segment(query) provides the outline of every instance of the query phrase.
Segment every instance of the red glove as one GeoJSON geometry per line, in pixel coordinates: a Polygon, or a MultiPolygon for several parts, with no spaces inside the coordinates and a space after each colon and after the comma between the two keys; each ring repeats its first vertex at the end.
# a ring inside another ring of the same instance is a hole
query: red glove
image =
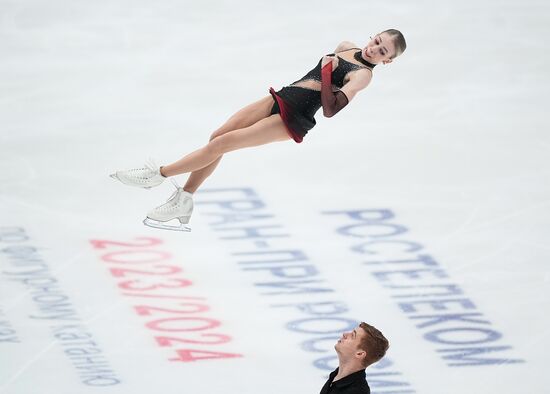
{"type": "Polygon", "coordinates": [[[323,109],[323,113],[325,117],[332,117],[349,103],[348,99],[342,91],[338,90],[335,92],[332,91],[332,62],[328,62],[321,70],[321,101],[323,109]]]}

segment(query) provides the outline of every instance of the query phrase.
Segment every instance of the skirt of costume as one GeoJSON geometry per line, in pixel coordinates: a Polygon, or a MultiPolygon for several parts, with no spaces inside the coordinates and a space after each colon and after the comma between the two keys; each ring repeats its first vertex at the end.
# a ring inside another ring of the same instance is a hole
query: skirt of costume
{"type": "Polygon", "coordinates": [[[269,91],[275,101],[270,114],[280,114],[289,134],[297,143],[301,143],[307,132],[315,126],[316,122],[314,118],[314,114],[321,106],[320,92],[315,90],[294,86],[287,86],[277,92],[271,87],[269,91]]]}

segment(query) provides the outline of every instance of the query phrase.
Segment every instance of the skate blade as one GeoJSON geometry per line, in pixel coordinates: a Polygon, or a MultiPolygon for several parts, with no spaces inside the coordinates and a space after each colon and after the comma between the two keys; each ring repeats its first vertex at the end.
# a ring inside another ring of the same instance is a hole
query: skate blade
{"type": "Polygon", "coordinates": [[[159,229],[175,231],[188,232],[192,231],[191,230],[191,229],[187,224],[181,223],[178,225],[170,225],[150,219],[151,218],[147,218],[143,220],[143,224],[150,227],[159,229]]]}

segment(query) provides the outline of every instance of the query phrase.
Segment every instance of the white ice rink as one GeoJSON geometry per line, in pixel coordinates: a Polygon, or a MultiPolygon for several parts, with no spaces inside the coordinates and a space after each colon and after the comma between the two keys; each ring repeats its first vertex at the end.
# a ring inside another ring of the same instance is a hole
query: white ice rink
{"type": "Polygon", "coordinates": [[[550,4],[539,0],[469,1],[241,1],[237,2],[0,0],[0,394],[149,393],[164,394],[316,394],[337,362],[333,346],[340,334],[362,320],[379,327],[392,343],[386,358],[366,371],[373,394],[548,393],[548,355],[550,328],[550,143],[548,120],[550,4]],[[114,170],[139,166],[150,156],[165,164],[206,143],[209,134],[238,109],[303,76],[343,39],[365,45],[369,36],[388,28],[399,28],[407,38],[408,50],[392,64],[375,68],[373,83],[332,120],[317,116],[318,124],[300,145],[291,141],[228,154],[197,195],[191,234],[148,229],[141,222],[148,210],[166,200],[174,188],[168,183],[149,191],[128,188],[107,177],[114,170]]]}

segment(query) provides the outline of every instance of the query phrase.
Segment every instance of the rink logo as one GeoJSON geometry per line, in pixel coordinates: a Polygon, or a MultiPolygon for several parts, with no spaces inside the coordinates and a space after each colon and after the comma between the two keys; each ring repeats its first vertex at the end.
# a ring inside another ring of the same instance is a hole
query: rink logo
{"type": "MultiPolygon", "coordinates": [[[[359,322],[349,314],[353,313],[347,304],[339,298],[337,292],[326,279],[317,265],[300,246],[301,242],[290,234],[277,220],[276,216],[270,213],[267,205],[253,188],[225,188],[223,189],[201,189],[196,204],[201,206],[201,214],[210,219],[209,224],[220,240],[230,247],[232,260],[252,281],[253,286],[275,312],[273,316],[274,322],[281,321],[287,330],[300,338],[300,348],[313,357],[312,366],[324,373],[319,377],[325,381],[327,373],[338,367],[338,361],[334,351],[334,345],[344,331],[352,330],[359,322]]],[[[367,378],[373,394],[407,394],[416,392],[411,383],[406,380],[390,357],[386,357],[378,363],[367,369],[367,378]]]]}
{"type": "Polygon", "coordinates": [[[4,314],[0,308],[0,344],[10,343],[19,343],[22,341],[18,337],[16,330],[13,327],[11,323],[7,320],[3,320],[4,314]]]}
{"type": "Polygon", "coordinates": [[[387,209],[364,209],[326,212],[323,214],[335,217],[342,223],[336,230],[337,234],[354,242],[350,246],[350,251],[367,259],[361,263],[376,281],[389,291],[400,309],[422,332],[425,340],[438,346],[437,352],[450,367],[480,366],[523,363],[524,360],[509,356],[512,347],[501,343],[503,336],[479,310],[474,302],[466,296],[458,284],[452,282],[447,273],[434,257],[425,252],[423,244],[403,238],[409,232],[405,226],[393,222],[395,216],[393,212],[387,209]]]}
{"type": "MultiPolygon", "coordinates": [[[[24,287],[28,296],[38,311],[27,316],[35,322],[41,322],[47,326],[53,338],[53,342],[49,340],[43,346],[49,347],[50,343],[55,343],[70,362],[84,385],[94,387],[101,387],[114,386],[120,384],[121,380],[111,366],[104,352],[98,342],[80,317],[69,296],[64,291],[59,281],[50,268],[49,263],[41,256],[40,249],[30,244],[30,238],[27,234],[25,229],[20,227],[0,227],[0,253],[10,264],[2,271],[2,275],[24,287]]],[[[2,328],[0,323],[0,340],[2,333],[11,334],[14,330],[2,328]]],[[[19,340],[12,336],[18,343],[25,344],[25,339],[19,340]]],[[[37,338],[32,339],[38,343],[37,338]]]]}
{"type": "Polygon", "coordinates": [[[201,360],[224,359],[242,357],[239,353],[219,352],[218,347],[231,341],[231,337],[217,331],[221,325],[221,321],[204,315],[210,310],[205,298],[189,294],[193,289],[193,282],[185,276],[181,267],[172,263],[172,254],[159,248],[164,242],[158,238],[142,237],[129,242],[106,240],[90,240],[92,246],[96,249],[105,251],[101,258],[124,296],[132,300],[134,312],[145,321],[144,326],[153,333],[156,344],[160,347],[170,349],[169,361],[178,362],[191,362],[201,360]]]}

